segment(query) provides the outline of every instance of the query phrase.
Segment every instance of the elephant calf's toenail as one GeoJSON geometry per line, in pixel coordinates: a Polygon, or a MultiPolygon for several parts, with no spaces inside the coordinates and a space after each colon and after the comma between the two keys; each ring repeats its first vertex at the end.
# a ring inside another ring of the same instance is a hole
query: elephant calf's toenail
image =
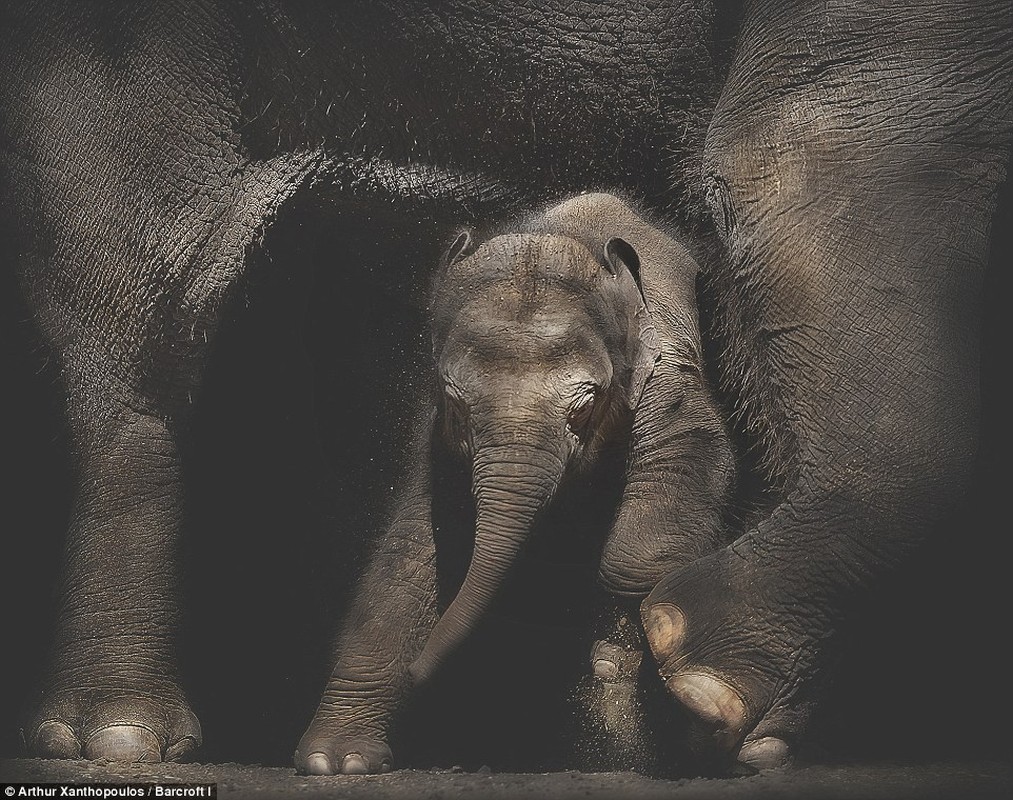
{"type": "Polygon", "coordinates": [[[678,651],[685,637],[686,627],[685,616],[679,608],[669,603],[658,603],[647,608],[644,617],[645,632],[656,657],[660,659],[667,659],[678,651]]]}
{"type": "Polygon", "coordinates": [[[790,765],[792,756],[791,750],[787,742],[777,737],[767,736],[744,744],[738,753],[738,760],[760,770],[767,770],[785,767],[790,765]]]}
{"type": "Polygon", "coordinates": [[[594,675],[598,678],[605,680],[613,680],[617,678],[619,673],[617,665],[611,661],[601,659],[594,661],[593,669],[594,675]]]}
{"type": "Polygon", "coordinates": [[[332,774],[332,770],[330,761],[326,754],[321,752],[316,752],[306,756],[305,765],[307,773],[311,775],[328,775],[332,774]]]}
{"type": "Polygon", "coordinates": [[[134,725],[112,725],[97,731],[90,737],[84,748],[84,755],[88,760],[104,759],[122,762],[138,762],[153,763],[161,761],[161,746],[155,735],[149,729],[134,725]]]}
{"type": "Polygon", "coordinates": [[[342,773],[347,775],[366,774],[369,770],[363,757],[358,753],[348,753],[343,759],[341,769],[342,773]]]}
{"type": "Polygon", "coordinates": [[[667,681],[668,688],[680,703],[703,722],[716,728],[714,735],[718,745],[727,748],[733,746],[740,736],[745,725],[745,704],[737,692],[721,680],[703,673],[682,673],[674,676],[667,681]]]}

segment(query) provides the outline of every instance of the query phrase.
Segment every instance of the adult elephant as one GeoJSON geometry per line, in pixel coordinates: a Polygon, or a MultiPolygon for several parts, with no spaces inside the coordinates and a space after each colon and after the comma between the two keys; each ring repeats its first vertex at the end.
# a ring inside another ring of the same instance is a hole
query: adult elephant
{"type": "MultiPolygon", "coordinates": [[[[199,727],[180,690],[172,653],[178,613],[173,547],[182,516],[179,436],[201,381],[205,353],[252,250],[285,204],[302,197],[391,200],[448,214],[480,216],[552,195],[604,185],[635,191],[652,209],[694,225],[716,297],[721,372],[738,411],[761,445],[765,472],[782,500],[769,515],[730,546],[666,576],[643,605],[647,632],[669,689],[719,750],[760,765],[782,762],[806,723],[827,642],[856,598],[909,553],[933,519],[956,503],[965,486],[976,445],[979,298],[993,212],[1011,141],[1010,4],[1001,1],[879,7],[853,1],[751,2],[741,11],[702,1],[585,9],[569,3],[350,3],[333,12],[321,4],[206,2],[7,3],[3,14],[1,107],[3,217],[38,324],[58,357],[77,466],[62,612],[47,693],[24,735],[38,755],[130,759],[176,759],[200,742],[199,727]],[[726,65],[721,54],[733,33],[734,55],[726,65]]],[[[338,675],[320,703],[299,767],[339,771],[347,719],[370,719],[370,681],[351,702],[338,675]]],[[[602,563],[615,590],[642,591],[635,569],[602,563]]]]}

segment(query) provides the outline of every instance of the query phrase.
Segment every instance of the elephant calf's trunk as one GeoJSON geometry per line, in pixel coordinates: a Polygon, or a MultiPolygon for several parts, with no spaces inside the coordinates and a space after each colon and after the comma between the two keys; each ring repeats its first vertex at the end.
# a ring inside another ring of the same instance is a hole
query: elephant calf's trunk
{"type": "Polygon", "coordinates": [[[475,478],[477,513],[475,546],[467,574],[457,596],[434,628],[421,653],[408,669],[415,684],[421,684],[429,678],[449,652],[456,648],[470,633],[487,609],[526,540],[538,512],[551,497],[558,482],[558,475],[543,474],[520,476],[513,474],[489,477],[476,468],[475,478]]]}

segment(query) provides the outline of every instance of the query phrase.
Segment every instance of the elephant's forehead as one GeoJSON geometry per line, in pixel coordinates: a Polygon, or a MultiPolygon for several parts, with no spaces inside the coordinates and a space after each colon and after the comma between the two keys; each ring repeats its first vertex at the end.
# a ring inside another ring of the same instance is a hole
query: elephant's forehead
{"type": "Polygon", "coordinates": [[[502,299],[497,295],[481,298],[465,305],[451,330],[447,343],[446,359],[470,361],[477,368],[485,367],[497,370],[526,371],[541,365],[548,368],[568,363],[588,363],[608,360],[605,345],[584,308],[565,296],[554,297],[550,291],[542,304],[519,315],[516,306],[505,295],[502,299]]]}
{"type": "Polygon", "coordinates": [[[511,281],[519,294],[527,296],[537,292],[539,285],[557,282],[576,282],[590,288],[600,277],[600,267],[585,246],[569,237],[552,234],[509,234],[496,237],[484,243],[468,258],[462,261],[457,269],[484,280],[511,281]]]}
{"type": "Polygon", "coordinates": [[[458,313],[454,331],[472,343],[485,341],[502,343],[505,347],[518,346],[523,342],[529,342],[533,346],[579,345],[593,334],[594,326],[583,304],[571,293],[547,286],[541,291],[537,303],[519,297],[513,287],[506,282],[490,286],[490,291],[482,296],[464,304],[458,313]]]}

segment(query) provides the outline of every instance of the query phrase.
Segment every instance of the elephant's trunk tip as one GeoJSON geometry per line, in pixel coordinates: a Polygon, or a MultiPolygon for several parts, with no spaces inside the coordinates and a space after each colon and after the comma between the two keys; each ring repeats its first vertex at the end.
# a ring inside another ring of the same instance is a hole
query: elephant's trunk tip
{"type": "Polygon", "coordinates": [[[503,563],[494,563],[491,558],[478,543],[470,568],[458,595],[433,629],[421,652],[408,668],[409,677],[417,687],[430,679],[450,652],[456,649],[471,631],[488,606],[506,571],[519,548],[519,542],[511,542],[507,552],[503,554],[503,563]]]}

